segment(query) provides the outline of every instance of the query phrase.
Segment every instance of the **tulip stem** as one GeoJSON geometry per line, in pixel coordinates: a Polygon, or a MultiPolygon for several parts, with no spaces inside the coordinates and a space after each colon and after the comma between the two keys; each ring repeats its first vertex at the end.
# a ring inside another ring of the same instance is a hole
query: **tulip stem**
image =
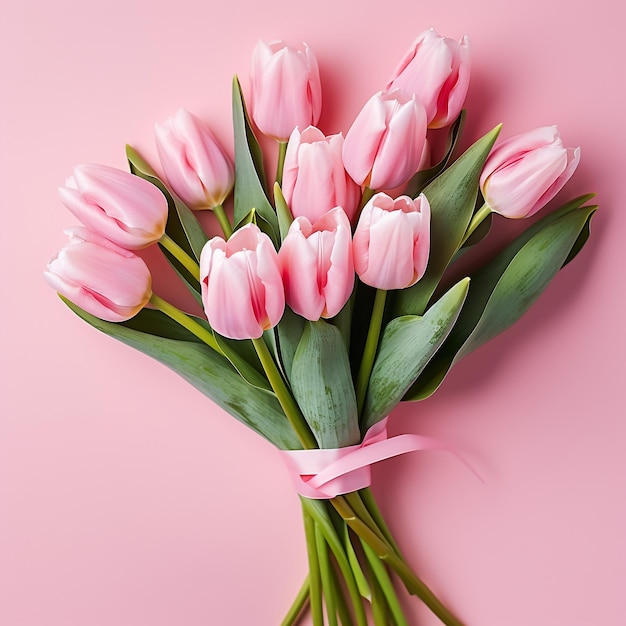
{"type": "Polygon", "coordinates": [[[283,171],[284,167],[285,158],[287,147],[287,142],[279,142],[278,159],[277,164],[276,177],[275,179],[278,184],[282,186],[283,171]]]}
{"type": "Polygon", "coordinates": [[[363,190],[361,200],[359,206],[359,212],[361,211],[370,199],[374,196],[376,192],[368,186],[365,186],[363,190]]]}
{"type": "Polygon", "coordinates": [[[190,316],[180,310],[165,300],[153,293],[149,301],[154,308],[162,312],[178,323],[201,340],[201,341],[220,354],[224,354],[223,353],[211,331],[196,321],[190,316]]]}
{"type": "Polygon", "coordinates": [[[262,338],[252,338],[252,342],[272,388],[288,420],[305,449],[317,448],[317,443],[295,400],[286,385],[281,375],[267,346],[262,338]]]}
{"type": "Polygon", "coordinates": [[[200,271],[197,262],[186,252],[168,235],[164,234],[158,242],[177,259],[194,278],[199,282],[200,280],[200,271]]]}
{"type": "Polygon", "coordinates": [[[377,289],[366,341],[356,383],[356,392],[358,412],[361,415],[365,401],[369,380],[377,351],[379,338],[382,324],[387,292],[387,290],[377,289]]]}
{"type": "Polygon", "coordinates": [[[310,579],[308,574],[288,612],[281,623],[281,626],[293,626],[296,624],[301,613],[309,601],[310,593],[310,579]]]}
{"type": "Polygon", "coordinates": [[[482,222],[490,215],[492,211],[490,207],[485,203],[479,210],[475,212],[468,226],[468,227],[459,247],[463,246],[475,231],[482,222]]]}
{"type": "Polygon", "coordinates": [[[232,226],[225,212],[223,205],[219,204],[219,205],[214,206],[212,210],[216,217],[219,223],[224,235],[226,239],[229,239],[232,234],[233,230],[232,226]]]}

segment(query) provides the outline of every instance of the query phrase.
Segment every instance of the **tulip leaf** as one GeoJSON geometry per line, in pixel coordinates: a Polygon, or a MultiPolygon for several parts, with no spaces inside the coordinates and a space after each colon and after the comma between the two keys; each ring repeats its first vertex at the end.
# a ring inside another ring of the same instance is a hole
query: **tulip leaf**
{"type": "Polygon", "coordinates": [[[267,233],[277,246],[279,228],[277,215],[269,201],[264,186],[265,176],[263,166],[261,150],[250,124],[245,103],[239,82],[236,75],[233,80],[232,106],[233,114],[235,157],[234,218],[235,223],[240,222],[253,208],[265,221],[266,235],[267,233]]]}
{"type": "Polygon", "coordinates": [[[423,190],[426,185],[442,172],[447,166],[458,144],[466,119],[466,110],[464,109],[450,127],[445,150],[444,155],[440,161],[435,165],[425,170],[418,171],[411,179],[404,190],[404,194],[408,195],[414,198],[423,190]]]}
{"type": "Polygon", "coordinates": [[[288,380],[291,380],[291,373],[294,356],[303,334],[306,323],[306,320],[293,312],[289,307],[285,307],[285,310],[280,322],[275,328],[278,341],[278,359],[284,374],[288,380]]]}
{"type": "Polygon", "coordinates": [[[439,386],[451,368],[458,360],[508,328],[526,312],[547,286],[558,271],[581,246],[588,232],[590,220],[597,207],[593,206],[579,206],[590,197],[586,196],[573,201],[537,222],[518,237],[501,253],[471,276],[472,280],[466,303],[455,326],[446,341],[405,396],[404,400],[419,400],[430,396],[439,386]]]}
{"type": "Polygon", "coordinates": [[[285,239],[288,233],[290,226],[293,221],[293,217],[282,193],[281,187],[277,181],[274,185],[274,195],[278,220],[281,243],[285,239]]]}
{"type": "MultiPolygon", "coordinates": [[[[131,172],[153,184],[165,195],[168,205],[168,217],[166,227],[166,234],[174,241],[188,254],[198,262],[203,247],[207,240],[207,237],[194,214],[158,177],[156,173],[152,168],[131,146],[127,144],[126,153],[131,172]]],[[[159,248],[178,275],[186,285],[198,303],[202,305],[200,285],[193,275],[182,265],[178,259],[159,243],[159,248]]]]}
{"type": "Polygon", "coordinates": [[[294,396],[300,407],[305,418],[316,438],[320,448],[337,448],[358,444],[360,440],[356,399],[347,352],[340,331],[334,326],[322,320],[312,322],[307,322],[293,359],[291,374],[291,385],[294,396]]]}
{"type": "Polygon", "coordinates": [[[447,337],[454,325],[464,304],[468,291],[469,279],[465,278],[458,283],[434,304],[428,310],[423,317],[410,315],[394,318],[385,328],[370,378],[362,419],[364,429],[368,429],[389,414],[400,401],[447,337]]]}
{"type": "Polygon", "coordinates": [[[423,315],[429,301],[436,289],[444,272],[460,246],[474,211],[481,170],[502,127],[498,126],[476,142],[448,168],[427,186],[423,192],[429,201],[431,208],[431,249],[427,269],[420,281],[410,288],[395,292],[393,309],[395,317],[401,315],[423,315]]]}
{"type": "Polygon", "coordinates": [[[247,384],[231,365],[227,359],[207,346],[192,339],[187,341],[148,334],[132,328],[142,324],[136,319],[119,324],[103,321],[89,314],[65,299],[67,305],[80,317],[95,328],[157,360],[176,372],[219,406],[250,428],[281,449],[300,449],[301,445],[280,407],[278,401],[274,395],[247,384]]]}
{"type": "Polygon", "coordinates": [[[153,169],[131,146],[126,145],[126,154],[132,173],[150,182],[160,189],[167,199],[168,205],[168,217],[166,232],[174,241],[199,262],[202,249],[208,238],[194,214],[158,177],[153,169]]]}

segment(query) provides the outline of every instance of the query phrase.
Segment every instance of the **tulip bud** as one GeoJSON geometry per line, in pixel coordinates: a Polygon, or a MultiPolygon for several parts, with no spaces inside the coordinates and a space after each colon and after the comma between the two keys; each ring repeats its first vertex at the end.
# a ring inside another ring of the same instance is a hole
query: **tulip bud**
{"type": "Polygon", "coordinates": [[[538,211],[558,193],[574,172],[580,159],[580,149],[564,148],[556,126],[547,126],[519,134],[500,143],[495,148],[486,161],[480,180],[480,186],[486,204],[492,211],[509,218],[522,218],[531,216],[538,211]]]}
{"type": "Polygon", "coordinates": [[[382,290],[401,289],[411,286],[422,277],[427,267],[430,245],[430,206],[426,198],[422,193],[415,201],[407,196],[401,196],[395,200],[383,193],[378,193],[372,197],[363,209],[353,239],[354,269],[364,283],[382,290]]]}
{"type": "Polygon", "coordinates": [[[429,128],[442,128],[453,122],[461,111],[469,87],[470,69],[470,58],[469,39],[466,34],[458,43],[453,39],[441,37],[433,28],[419,35],[406,54],[387,85],[387,90],[399,88],[416,97],[425,106],[429,128]]]}
{"type": "Polygon", "coordinates": [[[350,297],[354,284],[354,269],[352,251],[351,226],[346,214],[341,208],[337,207],[327,213],[313,224],[305,217],[299,217],[294,220],[279,251],[279,264],[284,285],[287,304],[298,314],[311,321],[333,317],[338,314],[350,297]]]}
{"type": "Polygon", "coordinates": [[[187,111],[181,108],[174,117],[161,124],[155,125],[157,147],[162,167],[172,189],[193,210],[211,209],[222,204],[231,192],[234,182],[233,164],[211,132],[201,120],[187,111]]]}
{"type": "Polygon", "coordinates": [[[85,228],[79,227],[66,231],[71,241],[50,261],[44,274],[45,281],[60,294],[87,312],[103,320],[117,322],[128,320],[137,314],[148,302],[152,294],[151,287],[151,275],[144,261],[132,252],[121,247],[85,228]]]}
{"type": "Polygon", "coordinates": [[[345,167],[352,178],[360,185],[364,184],[373,189],[390,189],[406,183],[418,169],[422,158],[426,136],[426,114],[423,106],[400,90],[389,92],[378,92],[365,105],[353,123],[345,138],[343,150],[343,159],[345,167]]]}
{"type": "Polygon", "coordinates": [[[253,53],[250,80],[250,97],[249,104],[253,120],[262,133],[282,142],[286,142],[296,126],[303,128],[317,123],[321,112],[321,85],[317,60],[312,50],[304,43],[304,50],[297,50],[280,41],[269,44],[259,41],[253,53]]]}
{"type": "Polygon", "coordinates": [[[259,338],[263,332],[276,325],[283,315],[285,304],[284,290],[279,268],[277,253],[270,239],[255,224],[248,224],[238,230],[226,241],[219,237],[214,237],[205,244],[200,257],[200,276],[203,305],[208,321],[217,333],[233,339],[244,339],[259,338]]]}
{"type": "Polygon", "coordinates": [[[167,200],[161,191],[148,181],[127,172],[103,165],[80,165],[73,168],[73,176],[66,181],[66,186],[59,188],[60,198],[67,208],[90,229],[120,246],[127,249],[140,249],[157,241],[164,235],[168,212],[167,200]]]}
{"type": "Polygon", "coordinates": [[[338,134],[325,137],[323,133],[312,125],[301,132],[297,127],[292,133],[287,146],[283,175],[282,191],[294,217],[305,216],[310,222],[315,222],[334,207],[340,206],[351,220],[355,213],[360,199],[360,189],[345,171],[342,160],[343,136],[338,134]]]}

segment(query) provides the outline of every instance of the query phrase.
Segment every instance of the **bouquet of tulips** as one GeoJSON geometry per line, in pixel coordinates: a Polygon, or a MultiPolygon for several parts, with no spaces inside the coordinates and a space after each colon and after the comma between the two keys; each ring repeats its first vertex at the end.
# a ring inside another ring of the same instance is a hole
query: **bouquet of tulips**
{"type": "Polygon", "coordinates": [[[94,327],[162,362],[280,450],[301,499],[310,572],[282,624],[294,624],[309,604],[314,625],[408,624],[392,583],[395,576],[448,626],[461,624],[413,571],[391,535],[370,491],[370,464],[392,456],[446,445],[419,435],[386,436],[386,419],[398,402],[423,400],[436,390],[453,364],[520,318],[556,274],[585,244],[595,207],[587,204],[592,195],[577,198],[539,219],[479,269],[465,276],[457,262],[466,249],[479,243],[490,231],[493,212],[510,219],[532,216],[559,192],[577,166],[580,150],[564,148],[556,127],[539,128],[497,143],[498,126],[454,159],[465,117],[462,109],[469,82],[469,43],[466,36],[459,43],[429,30],[418,37],[385,87],[367,102],[346,134],[326,135],[317,127],[321,106],[320,72],[312,49],[259,42],[254,52],[247,106],[237,77],[233,83],[234,162],[219,145],[205,123],[184,110],[155,129],[163,178],[131,147],[126,147],[130,173],[99,165],[79,165],[60,192],[62,201],[85,225],[70,230],[70,243],[51,261],[44,276],[72,310],[94,327]],[[187,314],[152,292],[150,270],[134,251],[157,243],[206,316],[187,314]],[[268,185],[263,156],[255,131],[277,140],[277,174],[268,185]],[[224,235],[208,238],[193,212],[208,209],[216,215],[224,235]],[[431,128],[448,141],[434,160],[431,128]]]}

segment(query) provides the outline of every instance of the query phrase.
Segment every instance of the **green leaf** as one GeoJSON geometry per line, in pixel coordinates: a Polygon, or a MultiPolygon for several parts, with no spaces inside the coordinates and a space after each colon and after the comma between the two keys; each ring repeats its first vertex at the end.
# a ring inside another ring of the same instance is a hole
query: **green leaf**
{"type": "Polygon", "coordinates": [[[152,168],[131,146],[126,145],[126,154],[129,164],[130,172],[150,182],[160,189],[167,199],[168,205],[168,217],[166,232],[174,241],[199,262],[202,249],[208,238],[194,214],[158,177],[156,173],[152,168]]]}
{"type": "MultiPolygon", "coordinates": [[[[126,154],[131,172],[156,186],[165,195],[168,205],[168,218],[166,226],[166,234],[199,263],[201,251],[208,238],[194,214],[158,177],[156,173],[152,168],[131,146],[126,145],[126,154]]],[[[178,275],[186,285],[198,303],[202,305],[200,285],[193,275],[163,246],[159,243],[159,248],[178,275]]]]}
{"type": "Polygon", "coordinates": [[[403,316],[393,319],[385,328],[370,378],[363,416],[364,428],[368,429],[389,414],[400,401],[444,341],[455,324],[466,298],[469,286],[469,279],[465,278],[451,289],[428,310],[424,316],[403,316]]]}
{"type": "Polygon", "coordinates": [[[280,322],[275,328],[278,341],[278,350],[279,356],[278,361],[281,365],[284,374],[288,380],[291,380],[292,365],[295,354],[305,328],[306,320],[293,312],[289,307],[285,307],[285,310],[280,322]]]}
{"type": "Polygon", "coordinates": [[[421,280],[412,287],[396,292],[394,296],[394,317],[401,315],[423,315],[429,301],[437,287],[448,265],[460,246],[473,213],[478,192],[479,178],[485,161],[502,127],[498,126],[474,144],[447,169],[427,186],[423,192],[431,205],[431,248],[429,262],[425,273],[421,280]]]}
{"type": "Polygon", "coordinates": [[[278,219],[281,243],[286,238],[290,226],[293,221],[293,217],[282,193],[280,186],[277,181],[274,185],[274,198],[275,200],[278,219]]]}
{"type": "Polygon", "coordinates": [[[409,182],[404,190],[404,194],[415,198],[426,186],[430,182],[446,168],[456,148],[464,126],[466,118],[466,110],[462,110],[458,117],[450,127],[445,152],[441,160],[431,168],[417,172],[409,182]]]}
{"type": "Polygon", "coordinates": [[[466,303],[453,330],[444,344],[406,395],[404,400],[418,400],[428,397],[437,389],[454,363],[510,326],[525,313],[572,254],[589,228],[589,222],[597,206],[579,206],[590,196],[585,196],[569,203],[537,222],[523,233],[500,254],[473,275],[466,303]]]}
{"type": "MultiPolygon", "coordinates": [[[[103,321],[87,313],[67,300],[63,299],[70,309],[93,327],[157,360],[176,372],[219,406],[279,448],[284,449],[300,449],[301,445],[283,413],[274,395],[248,385],[233,368],[228,360],[207,346],[192,340],[184,341],[146,333],[135,329],[152,325],[155,319],[144,320],[146,310],[140,312],[136,318],[120,324],[103,321]]],[[[144,389],[140,393],[150,393],[144,389]]]]}
{"type": "MultiPolygon", "coordinates": [[[[266,232],[277,246],[279,242],[278,237],[279,228],[277,216],[267,197],[264,185],[265,176],[263,166],[261,149],[250,125],[243,96],[239,82],[236,75],[233,80],[232,102],[233,114],[235,159],[234,218],[235,223],[239,222],[253,209],[263,218],[266,232]]],[[[260,228],[264,227],[259,223],[260,228]]]]}
{"type": "Polygon", "coordinates": [[[294,396],[318,442],[320,448],[339,448],[359,443],[360,437],[356,399],[347,352],[340,331],[332,325],[320,320],[315,322],[307,322],[293,360],[291,375],[291,385],[294,396]]]}

